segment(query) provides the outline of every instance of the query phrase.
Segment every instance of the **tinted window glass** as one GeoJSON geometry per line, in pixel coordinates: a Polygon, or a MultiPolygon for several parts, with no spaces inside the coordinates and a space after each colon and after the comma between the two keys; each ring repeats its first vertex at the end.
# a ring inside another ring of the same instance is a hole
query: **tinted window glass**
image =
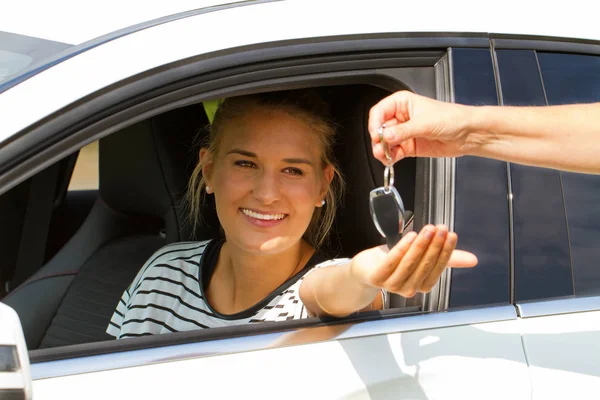
{"type": "MultiPolygon", "coordinates": [[[[576,295],[600,294],[600,176],[561,172],[567,219],[568,232],[570,240],[574,282],[576,295]]],[[[539,53],[538,57],[542,76],[544,82],[548,103],[552,105],[558,104],[596,102],[600,102],[600,57],[596,56],[544,53],[539,53]]]]}
{"type": "MultiPolygon", "coordinates": [[[[512,189],[514,260],[514,300],[520,301],[573,295],[573,285],[569,247],[560,173],[555,170],[525,166],[510,163],[512,189]]],[[[497,50],[498,66],[504,105],[515,106],[541,106],[546,104],[543,88],[535,52],[531,50],[497,50]]]]}
{"type": "Polygon", "coordinates": [[[32,58],[24,54],[21,54],[0,49],[0,82],[4,81],[9,77],[26,68],[33,60],[32,58]]]}
{"type": "Polygon", "coordinates": [[[0,31],[0,91],[3,90],[4,83],[35,66],[36,62],[41,62],[49,56],[56,54],[70,46],[66,44],[12,33],[0,31]]]}
{"type": "MultiPolygon", "coordinates": [[[[506,163],[487,159],[472,157],[460,157],[456,161],[455,206],[455,230],[459,236],[459,248],[476,253],[480,264],[474,269],[452,269],[449,307],[502,303],[507,303],[509,299],[509,234],[507,190],[508,185],[506,163]]],[[[498,101],[490,49],[452,49],[451,56],[455,101],[462,104],[497,105],[498,101]]]]}

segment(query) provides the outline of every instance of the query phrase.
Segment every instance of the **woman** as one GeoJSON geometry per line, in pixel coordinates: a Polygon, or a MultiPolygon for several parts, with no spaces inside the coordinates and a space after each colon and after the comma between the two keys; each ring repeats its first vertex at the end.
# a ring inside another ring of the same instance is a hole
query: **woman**
{"type": "Polygon", "coordinates": [[[443,226],[427,226],[418,234],[410,232],[390,251],[384,246],[368,249],[349,259],[328,260],[318,251],[332,224],[343,183],[333,159],[332,146],[335,131],[327,116],[325,103],[309,89],[244,96],[227,99],[220,105],[210,129],[209,145],[200,150],[200,160],[191,178],[187,198],[193,223],[200,221],[199,209],[203,194],[213,196],[224,238],[201,242],[176,243],[163,248],[150,258],[123,296],[106,332],[118,338],[248,323],[303,318],[309,316],[345,316],[357,311],[383,308],[383,294],[387,291],[407,296],[430,290],[446,266],[473,267],[477,261],[472,254],[454,250],[458,238],[443,226]]]}

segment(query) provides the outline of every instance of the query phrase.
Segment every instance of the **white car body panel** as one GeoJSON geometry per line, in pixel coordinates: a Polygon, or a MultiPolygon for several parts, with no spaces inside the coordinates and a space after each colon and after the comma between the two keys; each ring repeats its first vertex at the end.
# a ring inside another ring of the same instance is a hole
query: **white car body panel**
{"type": "Polygon", "coordinates": [[[520,13],[514,13],[509,1],[494,13],[479,6],[462,13],[459,2],[441,2],[435,5],[422,2],[401,2],[390,0],[371,2],[366,6],[356,3],[290,1],[259,4],[233,8],[194,16],[159,25],[124,36],[84,52],[53,67],[0,94],[0,109],[4,115],[0,123],[0,142],[37,121],[86,96],[114,83],[156,67],[197,55],[230,48],[274,41],[327,36],[397,32],[492,32],[546,35],[600,39],[600,32],[595,27],[594,13],[578,13],[577,24],[564,24],[569,20],[565,10],[556,8],[543,20],[531,17],[537,6],[533,4],[518,2],[520,13]],[[227,32],[226,27],[247,27],[242,35],[227,32]],[[428,18],[403,18],[399,16],[416,16],[426,14],[428,18]],[[36,96],[35,93],[51,93],[51,96],[36,96]],[[385,17],[398,14],[398,19],[385,17]]]}
{"type": "MultiPolygon", "coordinates": [[[[249,392],[264,394],[263,398],[328,398],[377,399],[392,395],[396,398],[437,399],[530,399],[571,398],[574,391],[594,399],[600,391],[600,356],[600,311],[575,314],[518,319],[507,321],[362,337],[168,362],[35,380],[33,386],[36,399],[114,398],[117,391],[119,398],[189,398],[191,393],[207,397],[247,397],[249,392]]],[[[539,17],[541,2],[504,1],[496,10],[471,1],[409,2],[383,0],[366,3],[291,1],[249,5],[197,15],[154,26],[120,37],[59,63],[0,94],[0,142],[70,104],[115,83],[157,67],[198,55],[236,47],[283,40],[345,35],[397,32],[484,32],[591,39],[600,40],[593,4],[588,2],[570,2],[568,7],[550,7],[539,17]]],[[[188,9],[217,5],[218,1],[184,2],[148,7],[148,3],[104,3],[105,10],[87,8],[88,18],[74,18],[65,9],[83,5],[64,1],[45,4],[36,14],[54,23],[45,25],[31,15],[28,4],[15,4],[0,16],[0,29],[67,43],[78,44],[126,26],[188,9]],[[30,23],[23,24],[15,14],[28,15],[30,23]],[[57,9],[62,10],[60,19],[49,18],[57,9]]]]}
{"type": "Polygon", "coordinates": [[[563,399],[576,397],[578,399],[597,399],[600,392],[600,311],[592,311],[569,314],[536,317],[523,319],[523,341],[531,372],[533,400],[544,399],[563,399]]]}
{"type": "MultiPolygon", "coordinates": [[[[299,13],[298,17],[311,17],[327,25],[340,26],[344,19],[358,17],[359,24],[353,28],[358,32],[365,26],[374,24],[384,26],[394,25],[390,31],[423,32],[429,31],[444,32],[485,32],[542,35],[593,39],[599,37],[593,6],[589,1],[575,0],[569,2],[569,7],[552,6],[540,0],[527,1],[507,0],[491,9],[474,0],[457,0],[450,2],[439,0],[431,0],[427,2],[402,2],[386,0],[374,0],[367,2],[351,2],[340,0],[285,0],[284,7],[299,13]],[[533,17],[540,15],[544,18],[533,17]]],[[[35,1],[35,13],[31,12],[32,2],[12,2],[4,7],[0,19],[0,30],[72,44],[79,44],[111,32],[137,24],[174,14],[214,6],[247,2],[242,0],[223,1],[219,0],[180,0],[172,2],[147,2],[140,0],[121,1],[109,0],[84,5],[74,0],[56,0],[51,2],[35,1]]],[[[304,27],[311,30],[317,26],[312,21],[304,27]]],[[[220,34],[226,33],[225,29],[219,29],[220,34]]],[[[303,21],[291,19],[290,23],[303,21]]]]}
{"type": "Polygon", "coordinates": [[[180,361],[39,380],[34,381],[34,395],[37,400],[52,399],[60,392],[62,399],[96,398],[106,399],[118,390],[120,398],[143,398],[147,399],[188,398],[192,394],[205,398],[245,398],[251,393],[260,394],[261,398],[312,399],[378,399],[382,398],[439,399],[529,399],[530,391],[526,360],[523,354],[518,320],[506,321],[340,340],[180,361]]]}
{"type": "MultiPolygon", "coordinates": [[[[109,33],[138,24],[179,13],[223,4],[223,0],[183,0],[160,2],[150,2],[138,0],[123,1],[117,0],[105,0],[101,2],[92,2],[84,3],[74,0],[55,0],[51,2],[41,1],[35,1],[35,13],[32,13],[32,2],[9,2],[3,7],[3,11],[0,15],[0,30],[50,40],[76,45],[109,33]]],[[[226,2],[230,4],[237,1],[233,0],[226,2]]]]}

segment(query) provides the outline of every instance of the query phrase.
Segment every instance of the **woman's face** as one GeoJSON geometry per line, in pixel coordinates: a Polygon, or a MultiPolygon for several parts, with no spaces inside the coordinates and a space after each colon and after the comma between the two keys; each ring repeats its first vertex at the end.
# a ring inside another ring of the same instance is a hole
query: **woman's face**
{"type": "Polygon", "coordinates": [[[214,193],[218,217],[223,228],[228,242],[246,251],[268,253],[278,253],[299,243],[311,220],[315,207],[320,207],[333,175],[333,167],[322,167],[322,147],[317,135],[306,122],[284,111],[264,108],[258,106],[224,125],[217,155],[213,155],[203,148],[200,155],[204,165],[203,171],[210,193],[214,193]]]}

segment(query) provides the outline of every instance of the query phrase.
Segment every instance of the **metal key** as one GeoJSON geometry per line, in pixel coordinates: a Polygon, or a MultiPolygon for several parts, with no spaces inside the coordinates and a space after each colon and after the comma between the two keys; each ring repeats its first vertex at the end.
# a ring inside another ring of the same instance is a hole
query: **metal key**
{"type": "Polygon", "coordinates": [[[404,226],[405,209],[400,195],[394,186],[394,172],[392,158],[389,152],[387,145],[383,139],[383,130],[386,126],[384,125],[378,129],[379,137],[384,149],[384,153],[388,163],[385,168],[384,175],[384,186],[375,189],[370,192],[370,211],[375,225],[379,232],[386,240],[387,245],[390,249],[401,239],[404,226]]]}

